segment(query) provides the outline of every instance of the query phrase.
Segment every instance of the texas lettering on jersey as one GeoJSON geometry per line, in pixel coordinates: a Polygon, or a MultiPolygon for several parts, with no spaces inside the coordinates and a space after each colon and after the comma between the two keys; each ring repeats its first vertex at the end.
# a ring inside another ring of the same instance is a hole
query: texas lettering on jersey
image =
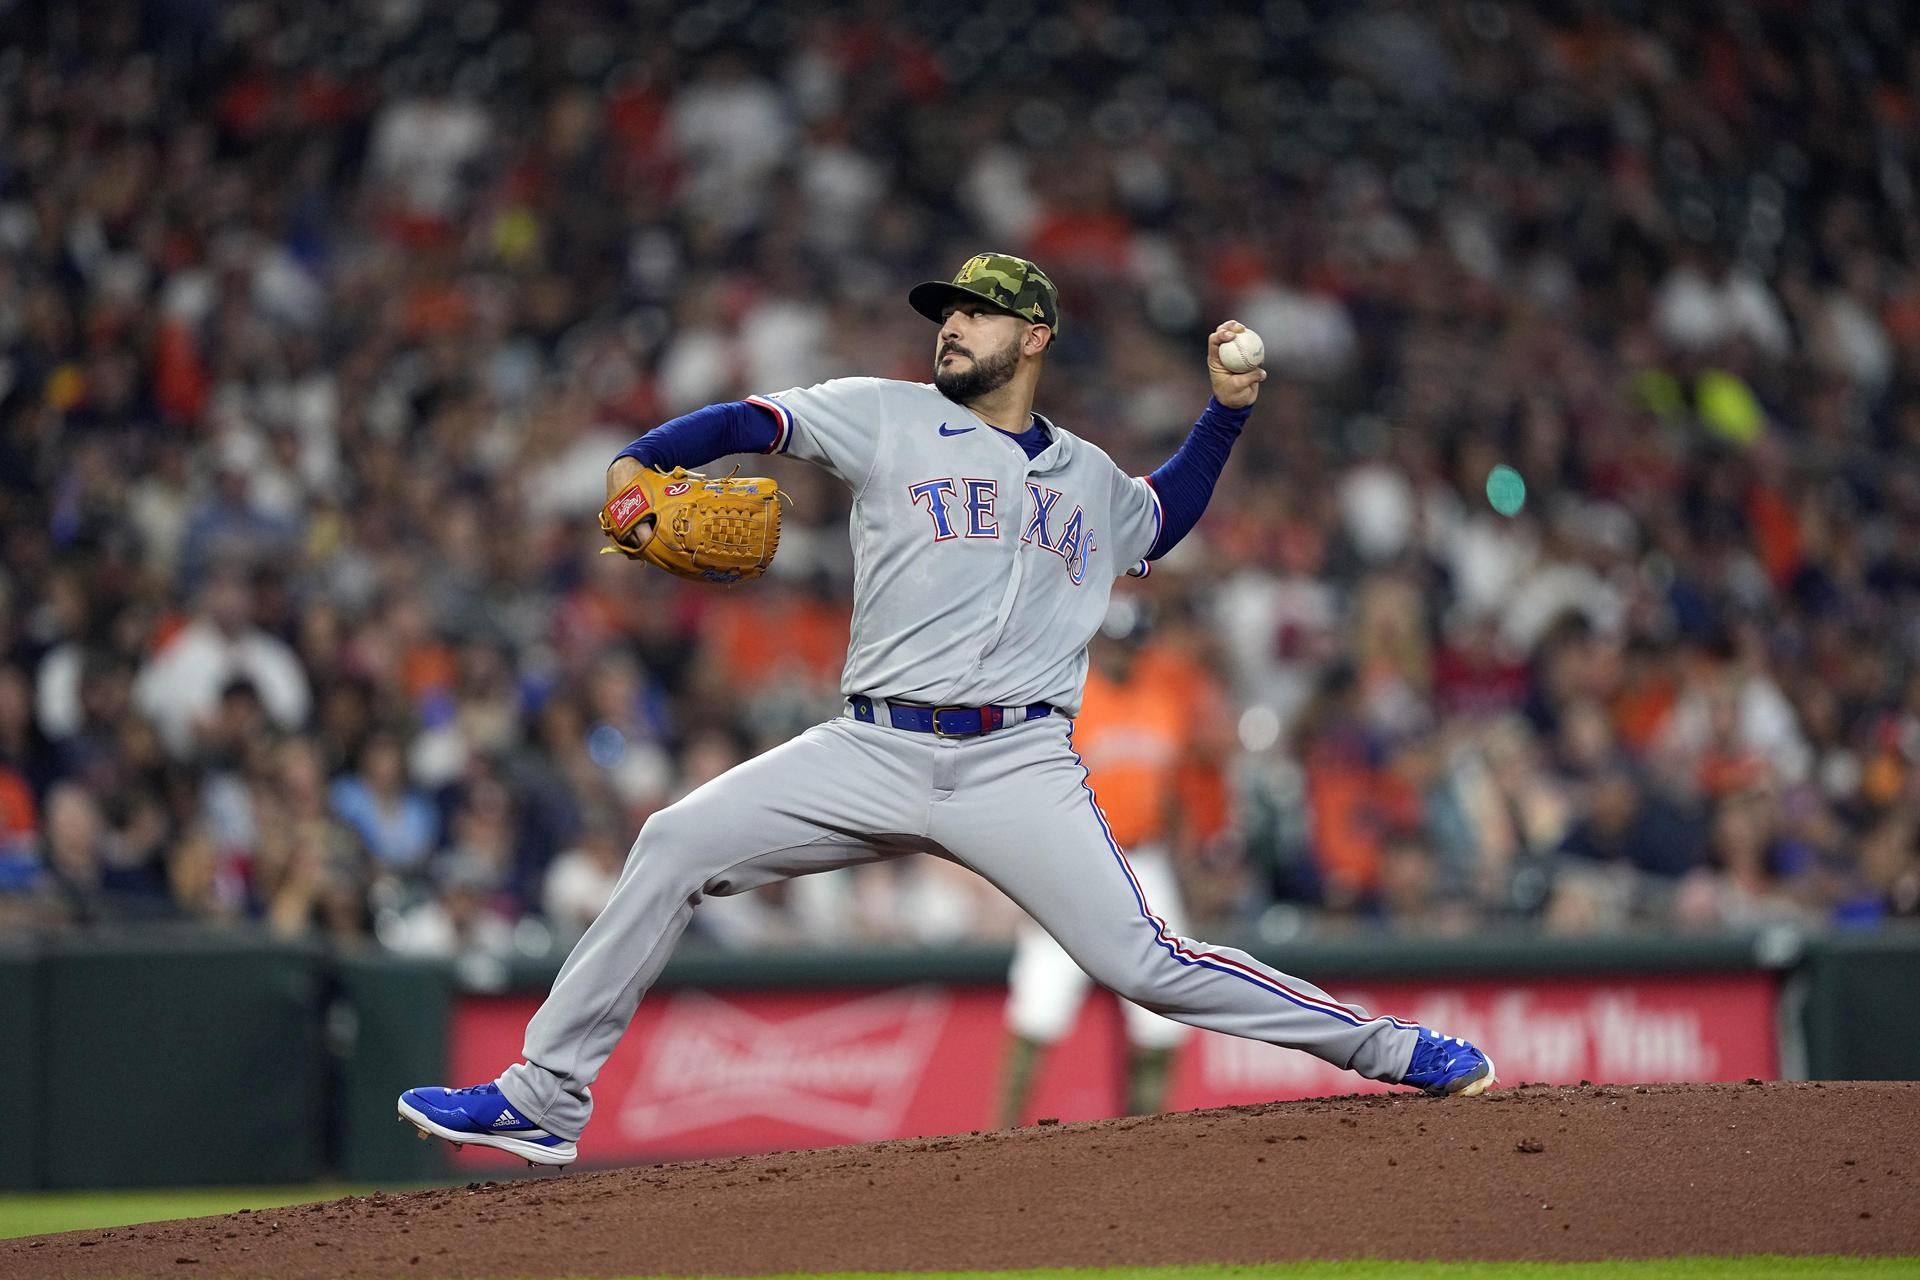
{"type": "Polygon", "coordinates": [[[1149,553],[1162,526],[1159,501],[1146,479],[1127,475],[1097,446],[1037,414],[1050,443],[1032,456],[1010,435],[962,414],[932,385],[849,377],[779,392],[753,401],[778,420],[772,450],[816,464],[844,482],[854,494],[848,524],[854,567],[854,619],[842,682],[844,692],[924,705],[1013,705],[1046,702],[1072,713],[1079,705],[1087,667],[1086,643],[1099,628],[1114,579],[1149,553]]]}
{"type": "MultiPolygon", "coordinates": [[[[908,486],[909,499],[930,517],[935,543],[956,539],[997,539],[1000,535],[997,483],[991,479],[967,477],[938,477],[908,486]]],[[[1076,587],[1084,583],[1089,559],[1097,546],[1081,505],[1074,505],[1070,513],[1062,512],[1064,502],[1062,492],[1032,481],[1025,482],[1029,513],[1021,538],[1022,544],[1036,544],[1065,561],[1069,578],[1076,587]]]]}

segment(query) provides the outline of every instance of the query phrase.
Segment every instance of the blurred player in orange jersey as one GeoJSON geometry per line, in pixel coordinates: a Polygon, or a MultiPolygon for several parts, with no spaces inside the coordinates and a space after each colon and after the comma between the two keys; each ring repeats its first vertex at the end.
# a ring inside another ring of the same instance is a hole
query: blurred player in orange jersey
{"type": "MultiPolygon", "coordinates": [[[[1090,648],[1091,662],[1083,705],[1074,726],[1073,743],[1090,772],[1089,781],[1114,840],[1125,853],[1151,909],[1175,934],[1185,931],[1183,900],[1174,868],[1174,846],[1187,827],[1184,799],[1194,796],[1195,756],[1209,707],[1207,674],[1185,654],[1146,646],[1151,627],[1148,605],[1137,596],[1116,596],[1090,648]]],[[[1043,1053],[1070,1031],[1092,982],[1051,937],[1029,920],[1019,933],[1009,978],[1010,992],[1006,1016],[1010,1035],[1001,1100],[1001,1125],[1020,1124],[1043,1053]]],[[[1127,1109],[1132,1114],[1151,1113],[1163,1106],[1173,1052],[1186,1038],[1189,1028],[1129,1003],[1122,1006],[1129,1046],[1127,1109]]]]}

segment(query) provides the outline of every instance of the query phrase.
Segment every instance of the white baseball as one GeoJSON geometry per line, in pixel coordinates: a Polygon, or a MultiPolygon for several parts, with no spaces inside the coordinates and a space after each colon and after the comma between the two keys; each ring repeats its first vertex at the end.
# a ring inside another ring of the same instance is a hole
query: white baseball
{"type": "Polygon", "coordinates": [[[1220,346],[1219,351],[1220,362],[1229,372],[1237,374],[1245,373],[1261,366],[1264,359],[1264,345],[1258,334],[1249,329],[1238,333],[1220,346]]]}

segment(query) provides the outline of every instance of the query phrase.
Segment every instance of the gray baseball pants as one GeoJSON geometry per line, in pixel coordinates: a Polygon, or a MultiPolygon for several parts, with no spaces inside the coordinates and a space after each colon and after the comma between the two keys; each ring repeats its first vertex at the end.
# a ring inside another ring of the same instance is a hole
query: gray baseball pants
{"type": "Polygon", "coordinates": [[[1302,1050],[1368,1078],[1397,1082],[1410,1064],[1416,1025],[1341,1005],[1315,986],[1267,967],[1245,953],[1173,936],[1152,913],[1096,805],[1064,716],[1053,715],[966,739],[942,738],[844,718],[832,720],[717,777],[645,822],[608,906],[578,942],[525,1033],[524,1062],[511,1067],[497,1080],[506,1100],[550,1134],[577,1141],[591,1114],[590,1088],[704,896],[736,894],[790,877],[920,852],[948,857],[976,871],[1026,910],[1090,976],[1125,998],[1180,1022],[1302,1050]]]}

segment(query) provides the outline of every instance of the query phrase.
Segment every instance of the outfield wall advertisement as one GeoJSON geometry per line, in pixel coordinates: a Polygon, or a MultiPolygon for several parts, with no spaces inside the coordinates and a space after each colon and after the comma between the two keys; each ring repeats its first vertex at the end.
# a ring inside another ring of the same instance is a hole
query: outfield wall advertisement
{"type": "MultiPolygon", "coordinates": [[[[661,992],[647,1000],[594,1088],[595,1118],[581,1151],[592,1163],[680,1159],[961,1132],[994,1126],[1005,1050],[1004,989],[921,986],[884,990],[661,992]]],[[[1505,1082],[1665,1082],[1777,1077],[1776,976],[1768,973],[1707,973],[1628,977],[1463,981],[1438,984],[1379,982],[1334,991],[1346,1003],[1442,1027],[1489,1048],[1505,1082]]],[[[1193,1032],[1176,1057],[1168,1106],[1187,1109],[1385,1089],[1302,1053],[1213,1033],[1193,1032]]],[[[1116,1004],[1102,994],[1087,1002],[1072,1033],[1045,1059],[1026,1118],[1090,1119],[1119,1114],[1124,1096],[1125,1038],[1116,1004]]],[[[534,996],[468,996],[456,1006],[450,1057],[451,1077],[486,1079],[519,1056],[523,1027],[539,1002],[534,996]]],[[[467,1148],[461,1158],[482,1165],[499,1155],[467,1148]]]]}

